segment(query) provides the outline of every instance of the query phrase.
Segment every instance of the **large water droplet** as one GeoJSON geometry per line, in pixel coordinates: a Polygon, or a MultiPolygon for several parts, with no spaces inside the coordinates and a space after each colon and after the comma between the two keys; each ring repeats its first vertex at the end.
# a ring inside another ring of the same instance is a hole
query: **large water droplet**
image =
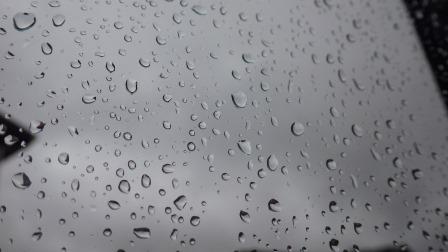
{"type": "Polygon", "coordinates": [[[69,154],[67,152],[63,152],[59,154],[58,157],[58,162],[63,165],[67,165],[69,162],[69,154]]]}
{"type": "Polygon", "coordinates": [[[53,16],[52,21],[54,26],[57,27],[62,26],[65,22],[65,16],[60,14],[57,14],[53,16]]]}
{"type": "Polygon", "coordinates": [[[326,164],[326,166],[329,170],[333,170],[337,169],[337,165],[335,160],[331,159],[327,159],[326,164]]]}
{"type": "Polygon", "coordinates": [[[19,189],[26,189],[31,186],[31,182],[29,178],[25,173],[21,172],[19,172],[12,176],[12,182],[15,187],[19,189]]]}
{"type": "Polygon", "coordinates": [[[41,44],[41,50],[44,55],[50,55],[52,53],[53,49],[52,45],[50,43],[46,42],[45,42],[41,44]]]}
{"type": "Polygon", "coordinates": [[[142,227],[138,228],[134,228],[133,231],[134,234],[137,238],[142,239],[149,239],[151,235],[150,229],[146,227],[142,227]]]}
{"type": "Polygon", "coordinates": [[[192,216],[190,219],[190,224],[193,226],[198,226],[200,223],[200,217],[196,216],[192,216]]]}
{"type": "Polygon", "coordinates": [[[173,201],[175,202],[173,202],[176,207],[178,210],[182,210],[186,205],[187,203],[187,199],[185,195],[182,195],[178,197],[173,201]]]}
{"type": "Polygon", "coordinates": [[[247,98],[246,94],[242,91],[238,91],[238,92],[232,94],[231,97],[233,102],[235,106],[239,108],[243,108],[245,107],[247,102],[247,98]]]}
{"type": "Polygon", "coordinates": [[[138,82],[136,80],[132,79],[127,79],[125,83],[126,90],[130,93],[133,94],[137,91],[138,86],[138,82]]]}
{"type": "Polygon", "coordinates": [[[250,223],[250,216],[248,212],[241,210],[240,211],[239,215],[241,220],[246,223],[250,223]]]}
{"type": "Polygon", "coordinates": [[[200,15],[207,15],[207,9],[201,5],[193,5],[191,9],[197,14],[200,15]]]}
{"type": "Polygon", "coordinates": [[[36,22],[36,18],[34,14],[32,13],[22,12],[18,12],[20,13],[15,14],[13,18],[14,27],[18,30],[21,31],[26,30],[32,27],[36,22]]]}
{"type": "Polygon", "coordinates": [[[120,192],[127,194],[130,192],[131,188],[130,183],[126,180],[121,180],[119,183],[118,187],[120,192]]]}
{"type": "Polygon", "coordinates": [[[162,166],[162,172],[166,174],[173,173],[175,170],[174,166],[172,164],[168,163],[167,163],[163,165],[162,166]]]}
{"type": "Polygon", "coordinates": [[[273,212],[280,212],[282,208],[281,209],[281,205],[279,201],[275,199],[270,199],[268,203],[268,209],[273,212]]]}
{"type": "Polygon", "coordinates": [[[237,144],[240,150],[245,154],[250,155],[251,153],[251,145],[250,141],[246,140],[239,140],[237,144]]]}
{"type": "Polygon", "coordinates": [[[149,175],[145,174],[143,174],[141,178],[141,183],[142,187],[147,188],[149,188],[151,184],[151,179],[149,175]]]}
{"type": "Polygon", "coordinates": [[[291,131],[293,135],[298,136],[302,135],[304,132],[305,128],[303,124],[299,122],[293,122],[291,126],[291,131]]]}
{"type": "Polygon", "coordinates": [[[273,154],[269,156],[267,160],[267,166],[271,171],[275,171],[278,167],[279,166],[279,162],[275,154],[273,154]]]}

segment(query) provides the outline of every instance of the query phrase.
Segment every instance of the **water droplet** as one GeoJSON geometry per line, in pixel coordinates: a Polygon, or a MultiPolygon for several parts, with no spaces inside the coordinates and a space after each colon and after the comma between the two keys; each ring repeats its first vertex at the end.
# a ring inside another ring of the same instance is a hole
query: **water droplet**
{"type": "Polygon", "coordinates": [[[268,209],[273,212],[280,212],[282,208],[281,209],[281,205],[278,200],[274,199],[270,199],[268,203],[268,209]]]}
{"type": "Polygon", "coordinates": [[[190,219],[190,224],[193,226],[198,226],[200,223],[200,217],[196,216],[192,216],[190,219]]]}
{"type": "Polygon", "coordinates": [[[71,183],[71,187],[72,191],[76,192],[77,191],[80,189],[80,181],[77,179],[73,179],[71,183]]]}
{"type": "Polygon", "coordinates": [[[237,144],[239,148],[244,154],[251,155],[251,145],[250,141],[246,140],[241,140],[237,142],[237,144]]]}
{"type": "Polygon", "coordinates": [[[362,127],[356,124],[353,124],[351,128],[352,129],[352,133],[356,136],[358,137],[362,137],[364,133],[364,131],[362,127]]]}
{"type": "Polygon", "coordinates": [[[185,207],[187,203],[187,199],[185,195],[182,195],[178,197],[173,201],[175,202],[173,202],[177,209],[180,210],[184,209],[184,207],[185,207]]]}
{"type": "Polygon", "coordinates": [[[166,174],[173,173],[175,170],[174,166],[171,164],[167,163],[163,165],[162,166],[162,172],[166,174]]]}
{"type": "Polygon", "coordinates": [[[293,135],[297,136],[301,136],[304,132],[305,128],[303,124],[299,122],[293,122],[291,126],[291,131],[293,135]]]}
{"type": "Polygon", "coordinates": [[[95,97],[97,96],[91,95],[87,94],[89,95],[84,95],[82,98],[82,102],[86,104],[90,104],[95,102],[97,98],[95,97]]]}
{"type": "Polygon", "coordinates": [[[35,120],[34,120],[30,122],[29,129],[32,134],[36,134],[42,131],[44,128],[46,124],[41,121],[35,120]]]}
{"type": "Polygon", "coordinates": [[[69,154],[67,152],[63,152],[59,154],[58,157],[58,162],[63,165],[67,165],[69,162],[69,154]]]}
{"type": "Polygon", "coordinates": [[[275,171],[278,167],[279,166],[279,162],[275,154],[273,154],[269,156],[267,160],[267,166],[271,171],[275,171]]]}
{"type": "Polygon", "coordinates": [[[330,170],[334,170],[338,168],[337,167],[336,161],[335,161],[332,159],[327,159],[326,163],[326,167],[330,170]]]}
{"type": "Polygon", "coordinates": [[[114,72],[115,70],[115,64],[111,61],[107,61],[106,64],[106,70],[110,73],[114,72]]]}
{"type": "Polygon", "coordinates": [[[252,63],[254,62],[254,58],[253,58],[252,54],[248,53],[244,53],[243,55],[242,53],[242,59],[247,63],[252,63]]]}
{"type": "Polygon", "coordinates": [[[120,192],[127,194],[130,192],[131,188],[130,183],[126,180],[121,180],[119,183],[118,188],[120,192]]]}
{"type": "Polygon", "coordinates": [[[191,9],[194,10],[192,11],[199,15],[207,15],[207,13],[208,13],[206,8],[201,5],[193,5],[191,9]]]}
{"type": "Polygon", "coordinates": [[[138,228],[134,228],[133,231],[134,234],[137,238],[142,239],[149,239],[151,235],[150,229],[146,227],[142,227],[138,228]]]}
{"type": "Polygon", "coordinates": [[[145,174],[143,174],[141,178],[141,183],[142,187],[147,188],[149,188],[151,184],[151,179],[149,175],[145,174]]]}
{"type": "Polygon", "coordinates": [[[57,14],[52,17],[53,26],[54,25],[56,27],[62,26],[65,22],[65,16],[60,14],[57,14]]]}
{"type": "Polygon", "coordinates": [[[138,82],[136,80],[132,79],[127,79],[125,83],[126,89],[129,93],[134,94],[137,90],[138,82]]]}
{"type": "Polygon", "coordinates": [[[167,43],[167,39],[164,37],[160,35],[158,35],[157,34],[156,39],[157,44],[162,45],[166,45],[167,43]]]}
{"type": "Polygon", "coordinates": [[[329,243],[329,245],[330,249],[334,252],[338,252],[339,250],[339,246],[338,248],[339,242],[339,241],[335,239],[331,239],[329,243]]]}
{"type": "Polygon", "coordinates": [[[17,30],[22,31],[26,30],[32,27],[36,22],[36,18],[34,14],[32,13],[22,12],[18,12],[20,13],[15,14],[13,18],[13,20],[14,26],[17,30]]]}
{"type": "Polygon", "coordinates": [[[119,204],[120,203],[114,200],[110,200],[108,203],[109,208],[112,210],[116,210],[120,209],[121,205],[119,204]]]}
{"type": "Polygon", "coordinates": [[[31,186],[31,182],[28,176],[23,172],[19,172],[12,176],[12,182],[15,187],[19,189],[26,189],[31,186]]]}
{"type": "Polygon", "coordinates": [[[145,58],[141,58],[139,59],[139,63],[142,67],[146,67],[145,68],[150,66],[150,60],[145,58]]]}
{"type": "Polygon", "coordinates": [[[250,217],[249,213],[245,211],[241,210],[240,211],[239,215],[241,220],[245,223],[250,223],[251,220],[250,217]]]}
{"type": "Polygon", "coordinates": [[[241,91],[239,91],[237,92],[232,94],[231,97],[233,102],[236,107],[240,108],[244,108],[246,105],[247,101],[247,97],[245,93],[241,91]]]}
{"type": "Polygon", "coordinates": [[[53,49],[52,45],[50,43],[46,42],[45,42],[41,44],[41,50],[44,55],[50,55],[52,53],[53,49]]]}

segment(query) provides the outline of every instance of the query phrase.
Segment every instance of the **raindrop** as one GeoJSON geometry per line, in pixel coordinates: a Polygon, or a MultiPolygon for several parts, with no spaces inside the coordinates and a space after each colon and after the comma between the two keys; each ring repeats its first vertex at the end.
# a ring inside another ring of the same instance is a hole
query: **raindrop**
{"type": "Polygon", "coordinates": [[[143,174],[141,178],[141,184],[143,188],[149,188],[151,184],[151,179],[149,175],[145,174],[143,174]]]}
{"type": "Polygon", "coordinates": [[[278,200],[274,199],[270,199],[268,203],[268,209],[273,212],[280,212],[281,210],[282,209],[280,204],[278,200]]]}
{"type": "Polygon", "coordinates": [[[50,43],[46,42],[45,42],[41,44],[41,50],[44,55],[50,55],[52,53],[53,49],[52,45],[50,43]]]}
{"type": "Polygon", "coordinates": [[[65,22],[65,16],[60,14],[56,14],[58,15],[54,15],[52,18],[53,25],[56,27],[62,26],[65,22]]]}
{"type": "Polygon", "coordinates": [[[268,170],[274,171],[278,168],[279,164],[279,162],[275,154],[272,154],[268,157],[267,162],[267,167],[270,169],[268,170]]]}
{"type": "Polygon", "coordinates": [[[119,204],[120,203],[114,200],[110,200],[108,203],[109,208],[112,210],[116,210],[120,209],[121,205],[119,204]]]}
{"type": "Polygon", "coordinates": [[[17,30],[22,31],[26,30],[32,27],[36,22],[36,18],[34,14],[32,13],[22,12],[18,12],[20,13],[15,14],[13,18],[13,20],[14,26],[17,30]]]}
{"type": "Polygon", "coordinates": [[[251,145],[250,141],[246,140],[241,140],[237,142],[237,144],[240,150],[245,154],[250,155],[252,151],[251,145]]]}
{"type": "Polygon", "coordinates": [[[174,166],[171,164],[167,163],[163,165],[162,166],[162,172],[166,174],[173,173],[175,170],[174,166]]]}
{"type": "Polygon", "coordinates": [[[32,134],[36,134],[42,131],[44,128],[46,124],[41,121],[35,120],[34,120],[30,122],[29,129],[32,134]]]}
{"type": "Polygon", "coordinates": [[[233,102],[236,107],[240,108],[244,108],[246,105],[247,101],[247,97],[245,93],[241,91],[239,91],[237,92],[232,94],[231,97],[233,102]]]}
{"type": "Polygon", "coordinates": [[[59,154],[58,157],[58,162],[63,165],[67,165],[69,162],[69,154],[67,152],[63,152],[59,154]]]}
{"type": "Polygon", "coordinates": [[[26,189],[31,186],[31,182],[29,178],[25,173],[21,172],[19,172],[12,176],[12,182],[15,187],[19,189],[26,189]]]}
{"type": "Polygon", "coordinates": [[[187,203],[187,199],[185,195],[182,195],[178,197],[173,201],[175,202],[173,202],[177,209],[180,210],[184,209],[184,207],[185,207],[187,203]]]}
{"type": "Polygon", "coordinates": [[[356,124],[353,124],[351,128],[353,134],[358,137],[362,137],[364,133],[364,131],[362,127],[356,124]]]}
{"type": "Polygon", "coordinates": [[[329,170],[333,170],[337,169],[337,165],[335,160],[331,159],[327,159],[326,164],[326,166],[329,170]]]}
{"type": "Polygon", "coordinates": [[[190,224],[193,226],[198,226],[200,223],[200,217],[196,216],[192,216],[190,219],[190,224]]]}
{"type": "Polygon", "coordinates": [[[251,220],[250,217],[249,213],[245,211],[241,210],[240,211],[239,215],[241,220],[245,223],[250,223],[251,220]]]}
{"type": "Polygon", "coordinates": [[[146,227],[142,227],[138,228],[134,228],[133,231],[134,234],[137,238],[142,239],[149,239],[151,235],[150,229],[146,227]]]}
{"type": "Polygon", "coordinates": [[[121,180],[119,183],[118,188],[120,192],[127,194],[129,193],[131,189],[130,187],[130,183],[126,180],[121,180]]]}
{"type": "Polygon", "coordinates": [[[136,80],[132,79],[127,79],[125,83],[126,90],[131,94],[134,94],[137,90],[137,86],[138,84],[136,80]]]}
{"type": "Polygon", "coordinates": [[[293,135],[297,136],[301,136],[304,132],[305,128],[303,124],[299,122],[293,122],[291,126],[291,131],[293,135]]]}
{"type": "Polygon", "coordinates": [[[206,8],[201,5],[193,5],[191,9],[194,10],[192,11],[199,15],[207,15],[207,11],[206,8]]]}
{"type": "Polygon", "coordinates": [[[84,95],[82,98],[82,102],[86,104],[90,104],[96,101],[97,97],[96,99],[96,96],[92,95],[84,95]]]}

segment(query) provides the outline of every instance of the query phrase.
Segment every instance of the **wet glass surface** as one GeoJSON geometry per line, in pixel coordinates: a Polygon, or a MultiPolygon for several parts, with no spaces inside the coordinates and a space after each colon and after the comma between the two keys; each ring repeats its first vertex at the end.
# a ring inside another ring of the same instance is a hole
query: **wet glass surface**
{"type": "Polygon", "coordinates": [[[280,1],[141,1],[108,0],[32,1],[1,0],[0,5],[0,141],[0,251],[252,251],[371,251],[384,247],[416,251],[444,251],[447,246],[448,193],[447,172],[448,122],[442,101],[405,7],[400,1],[280,1]]]}

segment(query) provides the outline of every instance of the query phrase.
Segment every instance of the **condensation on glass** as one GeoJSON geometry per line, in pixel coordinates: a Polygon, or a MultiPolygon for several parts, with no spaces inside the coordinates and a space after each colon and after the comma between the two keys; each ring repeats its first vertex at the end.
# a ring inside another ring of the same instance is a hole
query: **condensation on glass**
{"type": "Polygon", "coordinates": [[[0,101],[2,154],[14,149],[14,153],[0,156],[0,251],[251,251],[363,251],[387,246],[415,251],[443,251],[448,247],[447,117],[430,70],[405,7],[398,1],[298,1],[250,0],[246,1],[78,0],[23,1],[1,0],[0,5],[0,101]]]}

